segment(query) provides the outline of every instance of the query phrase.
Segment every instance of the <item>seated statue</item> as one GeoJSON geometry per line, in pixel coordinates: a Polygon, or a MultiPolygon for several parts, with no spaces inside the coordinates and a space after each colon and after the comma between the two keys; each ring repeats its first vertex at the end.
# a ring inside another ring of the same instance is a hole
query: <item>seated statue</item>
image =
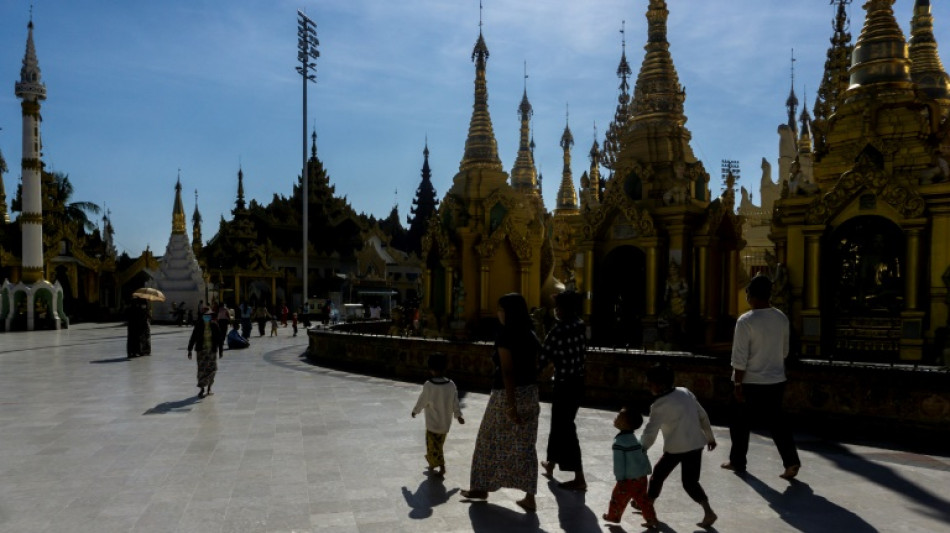
{"type": "Polygon", "coordinates": [[[792,195],[802,195],[809,196],[817,192],[817,185],[805,181],[804,173],[801,169],[801,165],[797,157],[792,163],[790,170],[789,183],[789,193],[792,195]]]}

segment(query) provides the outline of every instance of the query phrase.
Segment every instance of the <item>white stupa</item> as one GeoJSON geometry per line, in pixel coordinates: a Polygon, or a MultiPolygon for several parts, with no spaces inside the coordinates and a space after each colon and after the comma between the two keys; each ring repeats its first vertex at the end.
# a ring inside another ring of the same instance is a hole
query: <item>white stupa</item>
{"type": "Polygon", "coordinates": [[[186,308],[197,312],[197,304],[206,298],[206,282],[186,232],[186,219],[181,194],[180,176],[177,182],[172,221],[172,232],[164,254],[159,261],[159,269],[147,271],[151,278],[147,285],[163,292],[166,298],[165,302],[156,302],[152,304],[152,320],[161,322],[172,320],[174,307],[184,302],[186,308]]]}

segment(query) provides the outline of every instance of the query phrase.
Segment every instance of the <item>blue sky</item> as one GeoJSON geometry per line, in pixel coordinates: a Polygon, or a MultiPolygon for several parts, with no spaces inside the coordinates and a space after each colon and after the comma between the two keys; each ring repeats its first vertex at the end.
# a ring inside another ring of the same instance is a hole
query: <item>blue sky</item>
{"type": "MultiPolygon", "coordinates": [[[[308,87],[309,126],[316,126],[318,152],[337,190],[358,211],[385,217],[396,202],[404,219],[420,179],[423,147],[427,136],[434,184],[440,197],[446,192],[462,158],[473,101],[474,67],[470,57],[479,29],[478,0],[232,0],[164,0],[160,2],[34,0],[35,44],[49,97],[42,107],[46,167],[69,174],[77,199],[104,205],[112,214],[119,249],[137,257],[146,247],[163,254],[170,233],[174,186],[180,168],[189,225],[197,188],[205,241],[234,206],[238,166],[244,169],[246,197],[267,204],[274,194],[289,195],[301,167],[302,83],[296,72],[296,10],[301,9],[316,21],[320,48],[316,84],[308,87]]],[[[670,50],[687,95],[685,107],[694,151],[704,162],[718,191],[720,159],[740,160],[743,185],[757,184],[763,155],[777,168],[778,125],[785,120],[784,104],[790,85],[790,51],[795,48],[796,94],[811,107],[824,63],[834,10],[827,0],[668,0],[670,50]]],[[[622,20],[626,21],[627,56],[636,77],[644,53],[647,0],[484,0],[483,32],[491,54],[488,65],[489,104],[503,167],[512,168],[518,147],[518,107],[524,86],[523,69],[527,61],[527,90],[534,109],[535,160],[545,178],[543,195],[551,208],[562,170],[561,138],[568,103],[575,144],[572,169],[576,183],[587,168],[595,121],[600,143],[616,108],[622,20]]],[[[8,198],[13,196],[20,173],[20,107],[14,91],[24,51],[30,8],[28,0],[0,0],[0,81],[0,147],[11,169],[3,176],[8,198]]],[[[950,42],[950,4],[935,1],[936,37],[943,53],[950,42]]],[[[894,10],[907,37],[913,0],[897,0],[894,10]]],[[[863,1],[857,0],[849,7],[855,41],[864,22],[863,1]]]]}

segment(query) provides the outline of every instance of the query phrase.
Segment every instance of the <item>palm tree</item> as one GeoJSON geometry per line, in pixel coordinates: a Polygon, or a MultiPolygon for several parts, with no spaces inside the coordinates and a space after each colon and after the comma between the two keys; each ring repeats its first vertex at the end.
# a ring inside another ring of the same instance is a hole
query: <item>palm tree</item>
{"type": "MultiPolygon", "coordinates": [[[[101,211],[100,207],[94,203],[85,201],[69,202],[75,190],[67,175],[60,172],[54,172],[49,175],[49,187],[47,191],[50,207],[50,217],[54,223],[58,222],[63,227],[68,227],[74,224],[89,234],[96,229],[96,225],[89,219],[89,214],[98,215],[101,211]]],[[[46,207],[44,204],[44,212],[46,207]]]]}
{"type": "MultiPolygon", "coordinates": [[[[61,172],[55,172],[49,173],[43,172],[43,186],[44,194],[43,203],[44,227],[49,223],[48,227],[52,229],[60,227],[67,228],[74,224],[85,232],[90,233],[97,228],[89,217],[89,213],[97,215],[101,212],[100,207],[94,203],[85,201],[69,202],[74,192],[74,188],[67,175],[61,172]]],[[[11,211],[22,211],[22,184],[18,184],[16,194],[11,206],[11,211]]]]}

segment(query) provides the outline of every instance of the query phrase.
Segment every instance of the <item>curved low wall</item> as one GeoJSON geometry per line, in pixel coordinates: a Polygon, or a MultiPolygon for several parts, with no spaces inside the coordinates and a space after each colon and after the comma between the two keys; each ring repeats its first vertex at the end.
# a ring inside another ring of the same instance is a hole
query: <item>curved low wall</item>
{"type": "MultiPolygon", "coordinates": [[[[950,374],[945,370],[922,370],[909,367],[854,366],[845,364],[801,361],[789,365],[786,401],[787,410],[810,429],[853,435],[859,429],[871,434],[882,429],[890,435],[900,432],[950,435],[950,374]]],[[[420,383],[428,377],[426,365],[428,355],[439,350],[449,357],[448,375],[463,389],[484,391],[490,387],[492,345],[485,343],[466,343],[427,339],[351,333],[325,330],[310,330],[308,356],[314,363],[420,383]]],[[[723,423],[731,396],[730,365],[727,359],[699,355],[603,350],[590,350],[587,361],[587,405],[613,407],[623,404],[647,406],[649,399],[644,378],[646,369],[662,360],[676,370],[676,384],[691,389],[715,419],[723,423]]]]}

